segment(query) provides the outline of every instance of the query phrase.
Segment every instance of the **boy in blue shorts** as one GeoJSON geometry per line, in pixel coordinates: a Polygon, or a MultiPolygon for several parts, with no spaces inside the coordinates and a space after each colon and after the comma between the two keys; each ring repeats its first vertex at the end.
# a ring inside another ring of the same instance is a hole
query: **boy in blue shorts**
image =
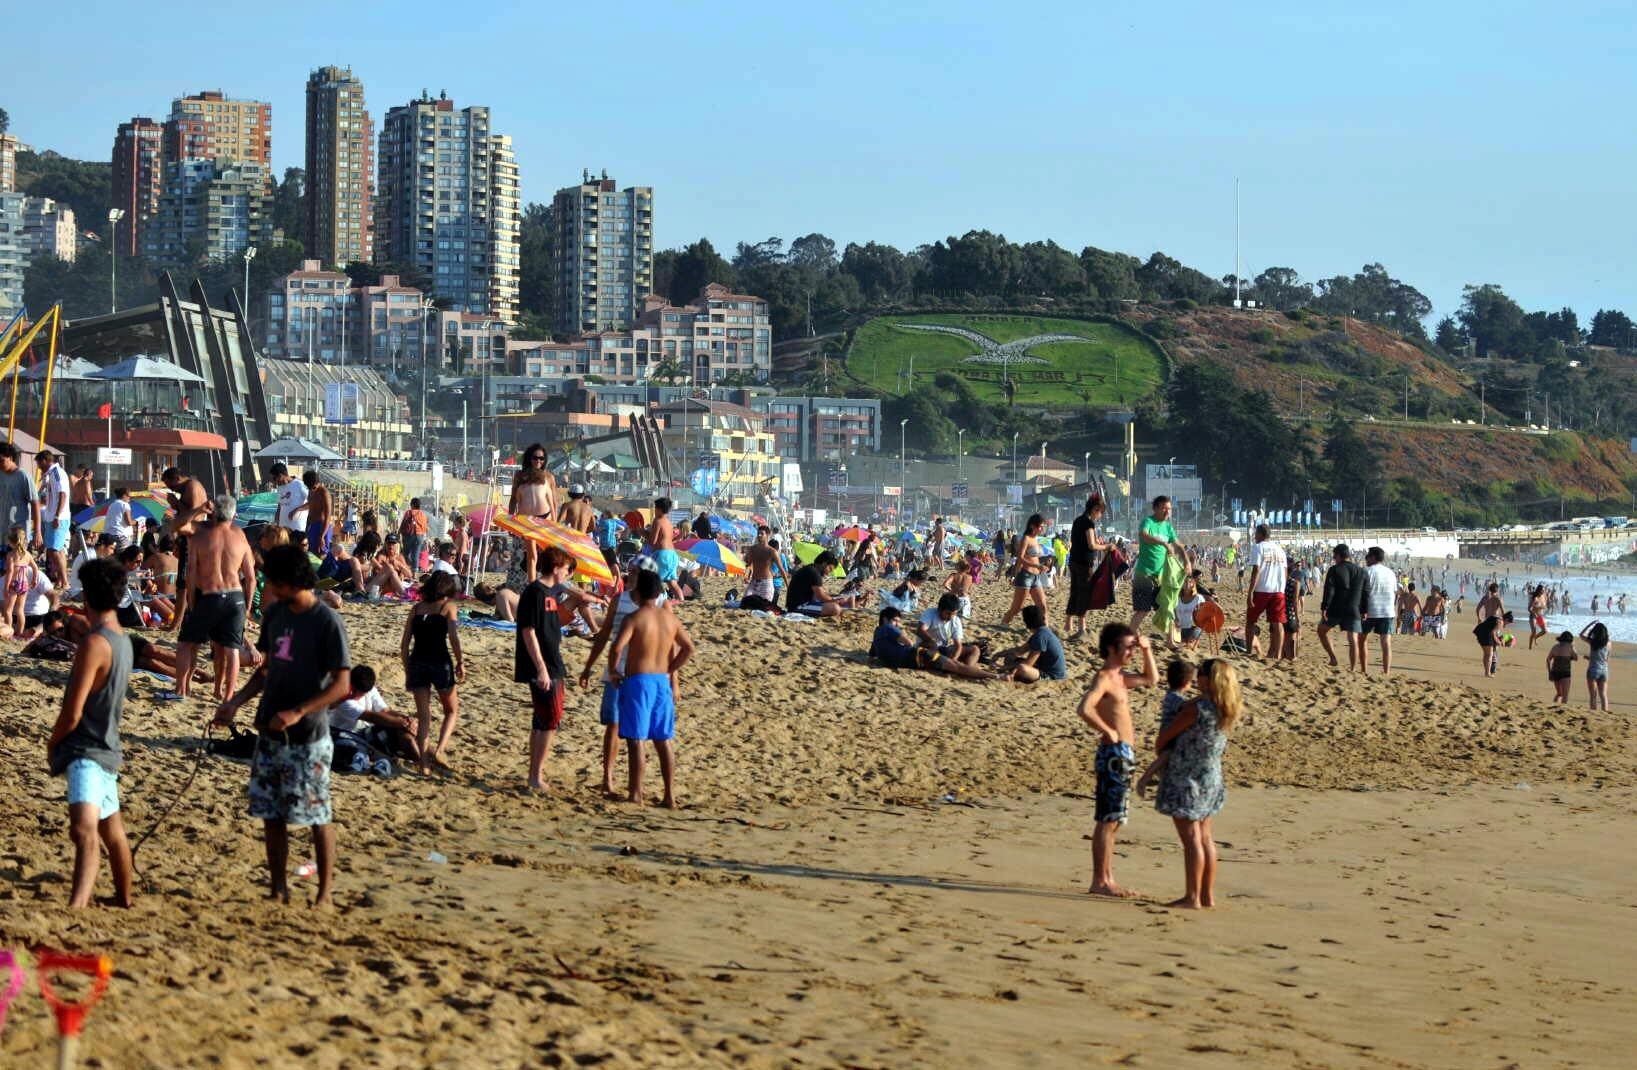
{"type": "Polygon", "coordinates": [[[629,761],[627,801],[640,804],[644,801],[642,786],[645,759],[642,742],[653,741],[660,763],[664,787],[663,806],[675,809],[673,739],[675,714],[676,675],[694,652],[694,644],[677,616],[658,603],[662,588],[658,573],[643,571],[637,573],[634,591],[638,608],[629,618],[614,645],[610,679],[618,688],[617,704],[619,737],[627,741],[629,761]]]}
{"type": "MultiPolygon", "coordinates": [[[[657,565],[650,555],[638,555],[632,560],[625,576],[625,588],[604,619],[603,624],[594,639],[592,648],[579,677],[579,686],[583,689],[589,688],[592,669],[608,645],[619,636],[624,624],[639,608],[633,594],[639,572],[657,572],[657,565]]],[[[606,798],[617,799],[625,797],[615,787],[612,777],[619,744],[618,687],[613,680],[614,669],[618,668],[610,657],[609,667],[605,672],[599,719],[603,727],[602,760],[603,771],[602,790],[606,798]]],[[[669,598],[662,592],[656,600],[658,605],[665,605],[669,598]]]]}
{"type": "Polygon", "coordinates": [[[107,849],[115,887],[114,905],[131,907],[133,863],[120,813],[117,781],[122,759],[119,725],[133,658],[131,643],[117,621],[117,608],[126,591],[126,571],[111,559],[99,558],[82,565],[79,575],[91,631],[78,646],[59,717],[47,743],[50,774],[67,776],[71,842],[75,848],[74,874],[69,906],[80,909],[91,904],[99,863],[98,838],[107,849]]]}

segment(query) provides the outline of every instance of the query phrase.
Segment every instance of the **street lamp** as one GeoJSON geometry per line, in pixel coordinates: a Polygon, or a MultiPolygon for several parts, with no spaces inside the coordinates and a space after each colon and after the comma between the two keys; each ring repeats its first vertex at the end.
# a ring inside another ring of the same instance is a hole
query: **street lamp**
{"type": "Polygon", "coordinates": [[[254,246],[247,245],[242,253],[244,264],[244,282],[242,294],[247,324],[249,319],[250,311],[249,278],[250,262],[255,258],[257,251],[254,246]]]}
{"type": "Polygon", "coordinates": [[[106,213],[109,225],[110,275],[110,313],[117,313],[117,224],[125,215],[124,209],[112,208],[106,213]]]}
{"type": "Polygon", "coordinates": [[[901,441],[900,446],[900,463],[899,512],[902,519],[906,480],[906,431],[908,418],[903,418],[900,422],[901,441]]]}
{"type": "Polygon", "coordinates": [[[426,412],[427,396],[426,384],[428,371],[427,360],[427,320],[435,306],[431,300],[423,298],[421,322],[421,352],[420,415],[421,423],[420,436],[423,453],[423,457],[430,456],[427,439],[427,416],[426,412]]]}
{"type": "Polygon", "coordinates": [[[1089,487],[1092,482],[1092,477],[1090,467],[1091,452],[1087,451],[1084,455],[1084,461],[1086,472],[1086,482],[1089,487]]]}
{"type": "Polygon", "coordinates": [[[957,428],[958,442],[958,479],[964,478],[964,428],[957,428]]]}

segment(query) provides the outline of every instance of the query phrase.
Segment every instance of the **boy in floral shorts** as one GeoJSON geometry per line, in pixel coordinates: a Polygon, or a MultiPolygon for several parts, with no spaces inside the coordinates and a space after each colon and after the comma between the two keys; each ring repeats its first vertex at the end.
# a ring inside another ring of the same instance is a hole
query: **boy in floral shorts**
{"type": "Polygon", "coordinates": [[[313,907],[330,907],[336,847],[330,804],[330,763],[333,752],[327,711],[350,694],[350,649],[341,616],[316,598],[314,568],[305,551],[292,545],[271,548],[265,556],[264,617],[257,646],[265,656],[243,689],[218,707],[214,724],[230,726],[240,708],[252,698],[260,695],[255,721],[259,736],[252,761],[249,789],[249,815],[262,820],[270,882],[269,897],[287,902],[288,826],[311,826],[317,866],[318,888],[313,907]]]}

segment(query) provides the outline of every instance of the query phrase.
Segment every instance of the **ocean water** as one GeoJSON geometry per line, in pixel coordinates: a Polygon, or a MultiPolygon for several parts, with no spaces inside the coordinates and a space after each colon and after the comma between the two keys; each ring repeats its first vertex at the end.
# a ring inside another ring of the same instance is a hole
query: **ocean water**
{"type": "MultiPolygon", "coordinates": [[[[1567,629],[1577,634],[1595,620],[1601,620],[1608,628],[1613,641],[1637,644],[1637,576],[1569,574],[1543,568],[1536,574],[1513,563],[1505,579],[1507,586],[1502,594],[1506,607],[1518,616],[1517,632],[1524,636],[1528,634],[1525,612],[1528,604],[1528,592],[1539,582],[1551,588],[1568,589],[1574,608],[1569,612],[1547,612],[1547,625],[1553,636],[1567,629]],[[1618,597],[1622,593],[1627,595],[1628,613],[1623,616],[1617,611],[1602,608],[1611,595],[1618,597]],[[1595,616],[1589,611],[1592,595],[1599,597],[1599,611],[1595,616]]],[[[1472,605],[1490,579],[1490,573],[1477,572],[1478,583],[1467,585],[1464,618],[1473,622],[1472,605]]],[[[1447,586],[1453,596],[1460,592],[1458,573],[1452,568],[1447,586]]],[[[1443,587],[1439,569],[1434,565],[1433,581],[1443,587]]],[[[1458,628],[1452,620],[1451,635],[1460,635],[1458,628]]]]}

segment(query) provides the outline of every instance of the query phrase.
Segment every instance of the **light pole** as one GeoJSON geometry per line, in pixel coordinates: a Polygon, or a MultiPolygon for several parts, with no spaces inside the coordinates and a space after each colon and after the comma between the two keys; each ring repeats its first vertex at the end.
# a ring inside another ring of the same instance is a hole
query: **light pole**
{"type": "Polygon", "coordinates": [[[249,277],[250,263],[257,254],[257,249],[253,246],[247,245],[242,252],[244,267],[243,299],[247,324],[250,314],[249,277]]]}
{"type": "Polygon", "coordinates": [[[421,348],[420,419],[421,423],[420,436],[424,460],[429,454],[427,438],[426,389],[428,369],[427,360],[427,320],[435,306],[432,301],[423,298],[421,322],[421,348]]]}
{"type": "Polygon", "coordinates": [[[1089,488],[1092,482],[1090,463],[1091,454],[1089,451],[1084,454],[1084,461],[1086,472],[1086,482],[1089,488]]]}
{"type": "Polygon", "coordinates": [[[117,223],[124,217],[125,213],[122,209],[114,208],[108,211],[107,217],[109,225],[110,275],[110,313],[117,312],[117,223]]]}
{"type": "Polygon", "coordinates": [[[957,428],[958,442],[958,479],[964,479],[964,428],[957,428]]]}
{"type": "Polygon", "coordinates": [[[906,433],[908,418],[902,418],[900,422],[901,439],[900,444],[900,474],[899,503],[900,521],[902,519],[905,494],[906,472],[906,433]]]}

